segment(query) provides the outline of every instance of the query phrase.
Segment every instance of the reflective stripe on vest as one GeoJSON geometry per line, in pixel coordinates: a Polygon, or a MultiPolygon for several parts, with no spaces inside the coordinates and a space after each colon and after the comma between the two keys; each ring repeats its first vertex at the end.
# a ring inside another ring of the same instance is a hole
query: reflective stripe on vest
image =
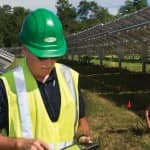
{"type": "Polygon", "coordinates": [[[21,122],[22,132],[22,136],[26,138],[31,138],[33,137],[32,132],[32,130],[31,123],[29,110],[27,96],[26,87],[23,71],[21,67],[16,67],[18,68],[13,69],[13,73],[16,86],[16,90],[18,98],[19,110],[20,110],[21,122]]]}
{"type": "Polygon", "coordinates": [[[61,65],[61,69],[62,73],[63,74],[65,79],[67,82],[72,95],[74,99],[75,105],[75,109],[76,107],[75,112],[75,119],[74,128],[74,132],[75,134],[76,127],[78,120],[78,116],[77,101],[77,96],[75,90],[74,83],[73,85],[73,80],[70,69],[64,65],[61,65]]]}

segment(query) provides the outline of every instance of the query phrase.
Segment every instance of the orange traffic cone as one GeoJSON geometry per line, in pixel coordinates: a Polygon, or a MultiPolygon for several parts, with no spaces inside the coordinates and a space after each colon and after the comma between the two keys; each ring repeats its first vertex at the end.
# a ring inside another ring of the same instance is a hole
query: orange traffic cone
{"type": "Polygon", "coordinates": [[[127,109],[131,109],[132,105],[130,99],[127,104],[127,109]]]}

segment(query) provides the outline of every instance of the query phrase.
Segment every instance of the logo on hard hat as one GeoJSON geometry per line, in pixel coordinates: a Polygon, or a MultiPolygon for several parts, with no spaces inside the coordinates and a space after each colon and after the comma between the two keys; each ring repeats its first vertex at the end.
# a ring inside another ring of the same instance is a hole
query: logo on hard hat
{"type": "Polygon", "coordinates": [[[56,40],[56,38],[54,37],[48,37],[44,39],[44,41],[49,43],[57,41],[56,40]]]}

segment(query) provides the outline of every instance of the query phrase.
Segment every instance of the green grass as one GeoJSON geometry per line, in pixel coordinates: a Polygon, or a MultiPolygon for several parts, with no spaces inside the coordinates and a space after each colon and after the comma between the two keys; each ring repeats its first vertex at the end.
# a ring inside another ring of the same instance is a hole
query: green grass
{"type": "MultiPolygon", "coordinates": [[[[142,65],[141,60],[138,55],[136,58],[135,56],[133,60],[132,57],[128,56],[129,57],[125,57],[125,58],[122,62],[122,69],[123,69],[134,72],[142,72],[142,65]]],[[[119,65],[117,56],[112,56],[112,55],[110,56],[106,56],[103,60],[103,67],[112,68],[118,68],[119,65]]],[[[93,57],[89,57],[90,59],[90,63],[95,65],[99,65],[100,64],[99,59],[96,55],[94,58],[94,55],[93,57]]],[[[149,73],[150,73],[150,65],[148,62],[146,65],[146,72],[149,73]]],[[[76,55],[74,58],[75,61],[78,61],[78,57],[76,55]]],[[[71,60],[71,58],[69,55],[69,59],[71,60]]]]}
{"type": "MultiPolygon", "coordinates": [[[[138,72],[142,72],[142,64],[140,63],[135,63],[127,62],[123,62],[122,65],[122,69],[125,69],[129,71],[138,72]]],[[[105,61],[103,62],[105,67],[110,67],[117,68],[118,66],[118,62],[109,61],[105,61]]]]}
{"type": "Polygon", "coordinates": [[[128,110],[124,107],[120,107],[116,106],[116,104],[112,102],[98,94],[97,93],[86,90],[83,91],[84,95],[86,99],[86,103],[88,115],[88,119],[90,124],[91,130],[91,134],[94,140],[100,144],[100,148],[103,150],[133,150],[131,149],[137,150],[141,150],[150,148],[150,142],[149,140],[150,134],[146,133],[144,133],[143,125],[139,125],[139,127],[137,127],[137,123],[139,122],[143,122],[143,119],[133,112],[128,110]]]}

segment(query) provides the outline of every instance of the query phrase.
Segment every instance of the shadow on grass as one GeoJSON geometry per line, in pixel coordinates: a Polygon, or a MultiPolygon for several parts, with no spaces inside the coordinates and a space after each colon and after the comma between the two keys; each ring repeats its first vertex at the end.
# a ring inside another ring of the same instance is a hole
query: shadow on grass
{"type": "Polygon", "coordinates": [[[148,130],[140,128],[121,128],[123,129],[119,128],[121,129],[110,129],[105,131],[106,134],[117,134],[115,133],[120,134],[122,134],[130,132],[131,133],[136,136],[142,136],[146,134],[149,134],[150,132],[150,130],[148,130]]]}
{"type": "Polygon", "coordinates": [[[63,63],[69,66],[70,66],[76,70],[80,73],[80,80],[81,88],[90,90],[91,91],[99,93],[99,95],[104,97],[112,101],[118,106],[126,106],[129,100],[130,100],[132,105],[131,110],[138,114],[142,116],[140,112],[144,111],[146,106],[150,103],[150,74],[146,74],[130,72],[126,70],[121,70],[121,72],[120,73],[119,69],[113,68],[101,68],[98,66],[90,64],[82,64],[75,61],[73,62],[67,61],[63,61],[63,63]]]}

